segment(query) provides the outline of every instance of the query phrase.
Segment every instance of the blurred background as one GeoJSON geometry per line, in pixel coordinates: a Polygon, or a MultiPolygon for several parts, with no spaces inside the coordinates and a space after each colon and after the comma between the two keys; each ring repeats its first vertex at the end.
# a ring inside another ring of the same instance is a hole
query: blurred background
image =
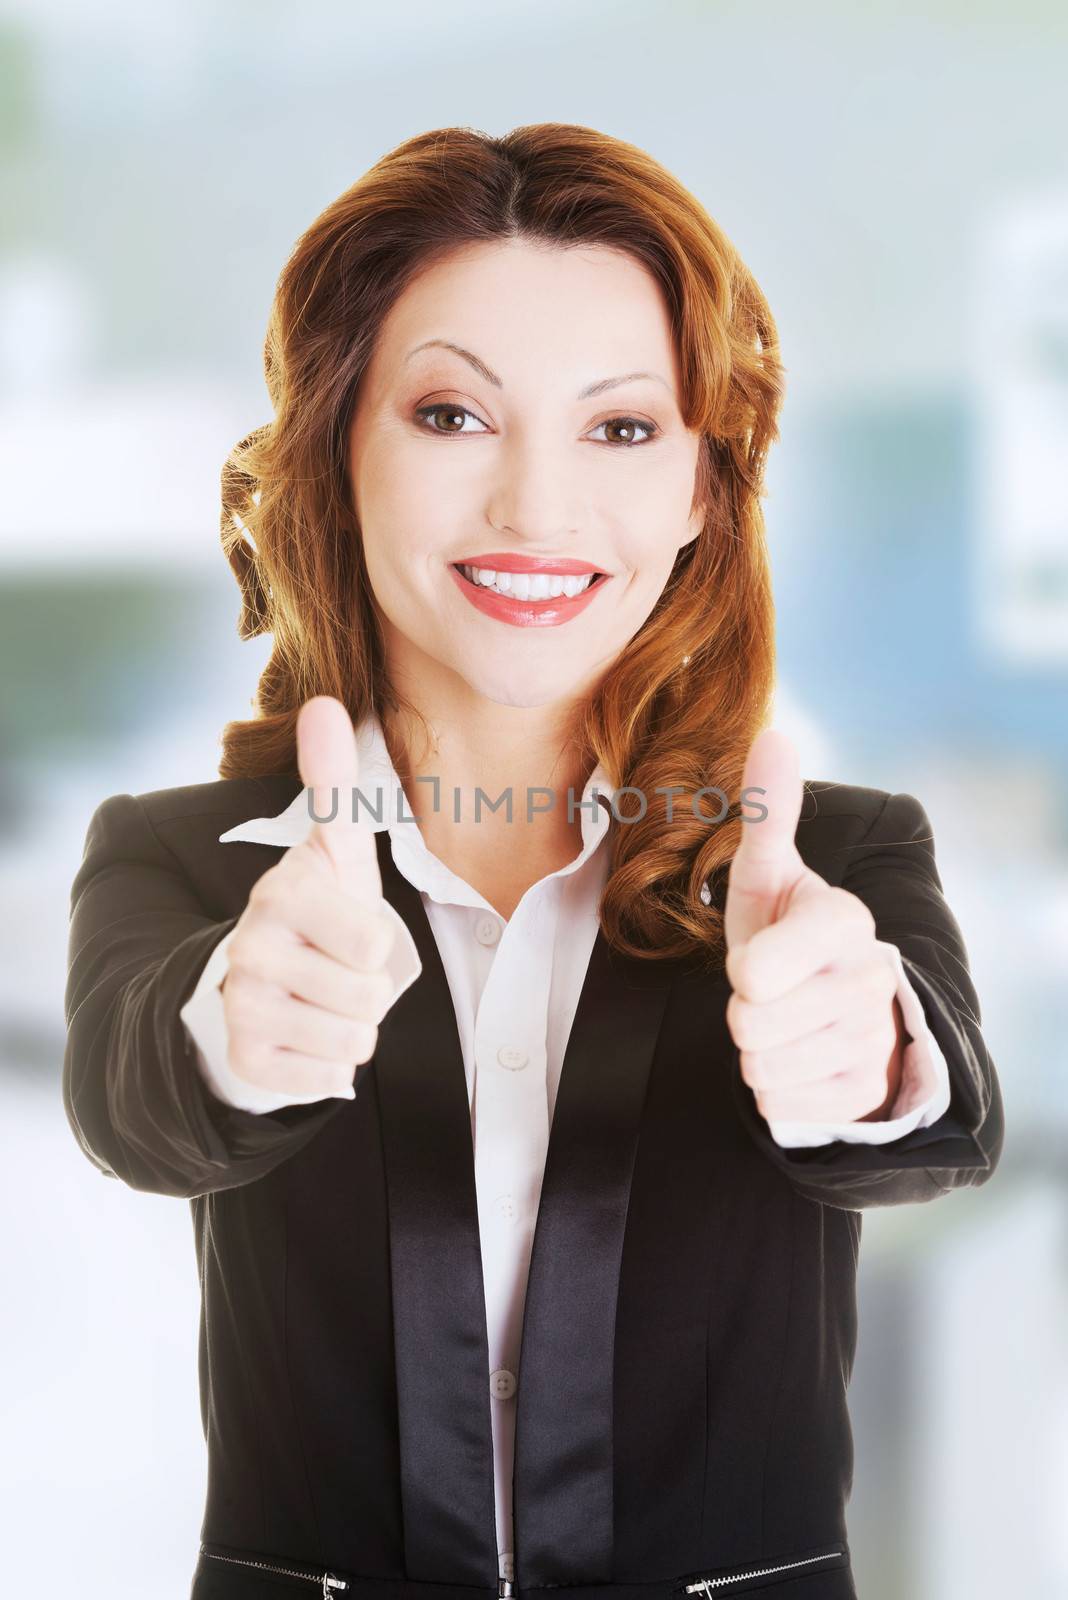
{"type": "Polygon", "coordinates": [[[0,1500],[7,1591],[183,1600],[195,1560],[206,1477],[196,1384],[198,1289],[188,1205],[105,1182],[76,1147],[59,1099],[69,891],[92,810],[108,795],[215,779],[221,724],[248,711],[269,640],[237,640],[238,592],[218,545],[219,470],[231,444],[270,416],[260,352],[274,281],[295,238],[324,206],[402,138],[451,123],[502,133],[525,121],[575,120],[642,145],[690,186],[742,251],[778,317],[790,385],[765,501],[779,609],[780,724],[800,742],[805,776],[915,793],[931,816],[946,895],[963,929],[1005,1098],[1008,1139],[998,1175],[983,1190],[865,1216],[859,1357],[851,1390],[857,1454],[849,1533],[862,1600],[951,1600],[1068,1595],[1068,1073],[1068,700],[1068,12],[1035,0],[746,6],[698,0],[374,5],[183,0],[181,5],[6,0],[0,9],[0,1050],[5,1125],[0,1500]]]}

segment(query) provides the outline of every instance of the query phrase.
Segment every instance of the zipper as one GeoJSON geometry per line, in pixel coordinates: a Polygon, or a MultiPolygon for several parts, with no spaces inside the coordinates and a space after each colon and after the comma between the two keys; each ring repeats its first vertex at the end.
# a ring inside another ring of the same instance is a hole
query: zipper
{"type": "Polygon", "coordinates": [[[708,1599],[714,1591],[737,1582],[804,1569],[822,1562],[842,1559],[846,1553],[844,1545],[836,1545],[814,1555],[766,1566],[735,1570],[715,1576],[702,1578],[687,1582],[678,1588],[687,1595],[702,1594],[708,1599]]]}
{"type": "MultiPolygon", "coordinates": [[[[688,1595],[703,1594],[708,1600],[713,1591],[738,1582],[803,1569],[818,1563],[841,1558],[846,1554],[844,1546],[836,1545],[814,1555],[768,1566],[734,1570],[728,1573],[697,1579],[675,1587],[676,1591],[688,1595]]],[[[200,1553],[205,1557],[318,1584],[325,1600],[329,1600],[332,1593],[349,1590],[349,1583],[326,1570],[320,1572],[301,1570],[258,1559],[237,1557],[206,1550],[202,1544],[200,1553]]],[[[498,1593],[500,1597],[518,1597],[518,1591],[510,1580],[498,1579],[498,1593]]]]}
{"type": "Polygon", "coordinates": [[[200,1553],[206,1557],[319,1584],[324,1600],[328,1600],[333,1592],[348,1590],[349,1583],[327,1571],[320,1572],[304,1571],[256,1559],[224,1555],[205,1549],[202,1544],[200,1553]]]}

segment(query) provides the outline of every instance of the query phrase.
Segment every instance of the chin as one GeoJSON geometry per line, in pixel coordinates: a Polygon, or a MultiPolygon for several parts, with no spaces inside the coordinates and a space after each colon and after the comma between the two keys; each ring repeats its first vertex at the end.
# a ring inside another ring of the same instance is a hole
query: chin
{"type": "Polygon", "coordinates": [[[550,705],[562,700],[572,698],[574,691],[574,680],[570,678],[558,684],[546,683],[543,678],[537,682],[532,681],[534,674],[525,674],[522,681],[510,682],[506,674],[496,677],[492,682],[484,680],[481,676],[473,678],[463,674],[472,691],[494,704],[508,707],[529,709],[550,705]]]}

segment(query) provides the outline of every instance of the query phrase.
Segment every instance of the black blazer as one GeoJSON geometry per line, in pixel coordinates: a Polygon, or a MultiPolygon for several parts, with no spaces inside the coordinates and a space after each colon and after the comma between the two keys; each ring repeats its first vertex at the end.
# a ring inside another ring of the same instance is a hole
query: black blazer
{"type": "MultiPolygon", "coordinates": [[[[682,963],[620,959],[598,933],[566,1053],[550,1139],[530,1269],[519,1371],[514,1484],[515,1590],[524,1598],[567,1584],[574,1600],[676,1600],[774,1587],[776,1600],[855,1600],[845,1520],[853,1453],[846,1394],[857,1340],[855,1281],[863,1207],[930,1201],[991,1177],[1003,1146],[1003,1107],[959,928],[942,895],[927,814],[911,795],[821,782],[807,785],[796,841],[806,864],[865,900],[881,937],[897,944],[952,1075],[951,1106],[935,1124],[881,1146],[778,1147],[757,1109],[725,1022],[728,982],[682,963]]],[[[209,1482],[192,1600],[360,1591],[372,1600],[493,1600],[498,1593],[488,1358],[469,1105],[448,983],[420,897],[394,867],[386,831],[378,835],[384,892],[414,933],[424,972],[382,1021],[375,1057],[357,1070],[357,1095],[260,1115],[225,1106],[203,1083],[180,1013],[216,943],[236,924],[256,880],[284,847],[217,842],[238,821],[284,809],[302,788],[295,776],[221,781],[106,799],[93,814],[73,890],[63,1094],[68,1119],[88,1159],[132,1188],[190,1199],[203,1295],[199,1365],[209,1482]]]]}

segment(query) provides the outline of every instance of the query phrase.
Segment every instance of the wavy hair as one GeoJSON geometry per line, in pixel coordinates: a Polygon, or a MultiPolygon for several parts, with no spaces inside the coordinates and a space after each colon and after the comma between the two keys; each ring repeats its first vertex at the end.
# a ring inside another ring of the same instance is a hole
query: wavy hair
{"type": "Polygon", "coordinates": [[[277,282],[264,346],[264,368],[275,419],[236,444],[222,472],[221,543],[241,589],[240,637],[273,634],[273,650],[257,684],[253,718],[229,722],[223,730],[220,777],[297,774],[295,722],[301,704],[314,694],[336,695],[357,724],[373,709],[384,721],[409,705],[390,682],[347,477],[345,442],[358,387],[383,319],[415,275],[461,246],[515,238],[566,246],[602,245],[631,254],[653,274],[666,298],[679,362],[683,422],[701,436],[692,507],[704,508],[702,532],[682,548],[652,614],[607,671],[572,723],[586,773],[600,760],[616,785],[638,791],[619,798],[610,869],[600,908],[601,929],[612,948],[634,956],[721,965],[726,873],[741,836],[739,793],[749,744],[768,719],[774,684],[774,611],[760,497],[785,385],[777,332],[767,301],[732,244],[690,191],[640,148],[581,125],[541,122],[497,138],[455,126],[412,137],[387,154],[327,208],[299,238],[277,282]],[[721,821],[710,799],[691,797],[713,788],[729,798],[721,821]]]}

